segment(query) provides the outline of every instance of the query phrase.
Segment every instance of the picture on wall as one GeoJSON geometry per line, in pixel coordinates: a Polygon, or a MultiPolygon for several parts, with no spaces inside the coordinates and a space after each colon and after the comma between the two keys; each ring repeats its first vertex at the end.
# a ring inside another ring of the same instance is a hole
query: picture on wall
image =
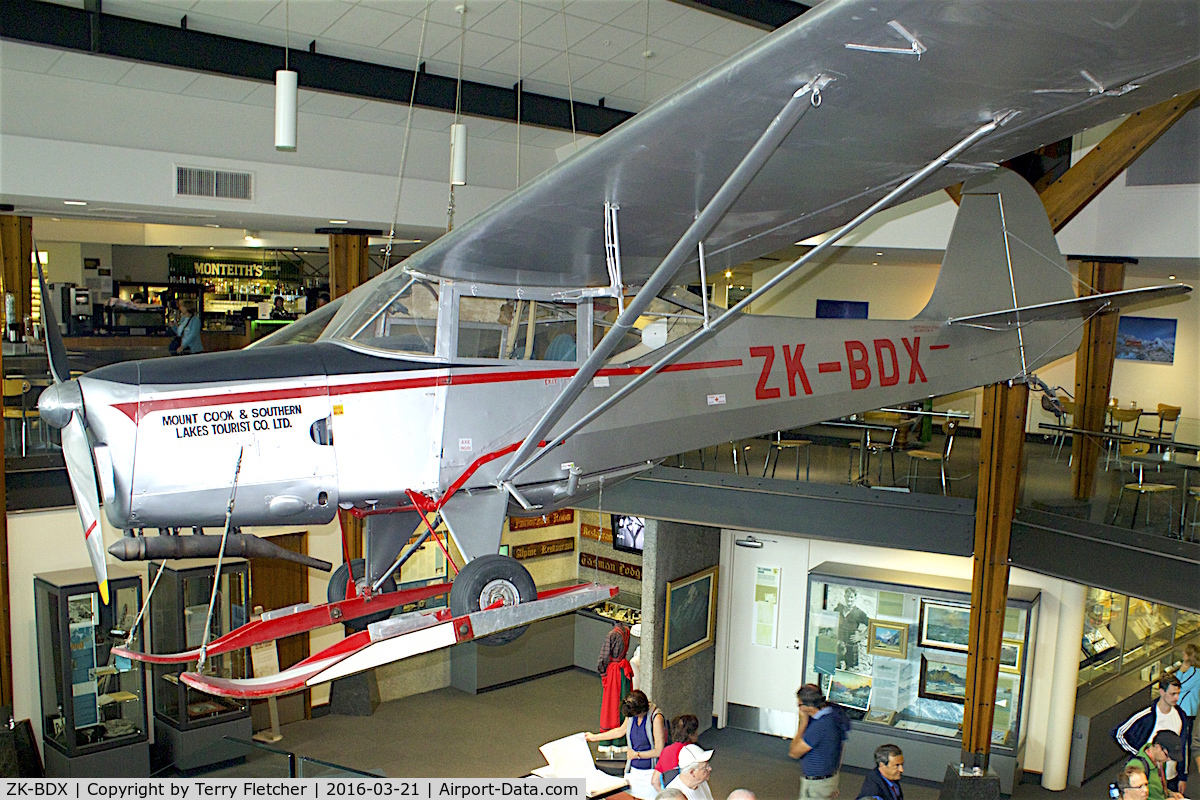
{"type": "Polygon", "coordinates": [[[665,632],[663,663],[664,669],[712,646],[715,640],[716,610],[717,566],[709,568],[675,581],[668,581],[666,591],[665,632]]]}
{"type": "Polygon", "coordinates": [[[1170,318],[1154,318],[1123,315],[1119,317],[1115,359],[1168,364],[1173,364],[1177,324],[1177,320],[1170,318]]]}
{"type": "Polygon", "coordinates": [[[832,678],[828,693],[828,701],[845,707],[865,711],[869,707],[871,692],[871,676],[863,675],[839,670],[835,672],[832,678]]]}
{"type": "Polygon", "coordinates": [[[871,709],[864,717],[864,721],[885,725],[891,725],[895,719],[898,712],[886,709],[871,709]]]}
{"type": "Polygon", "coordinates": [[[893,623],[876,620],[871,620],[869,624],[867,650],[872,655],[903,659],[907,657],[908,634],[908,625],[904,623],[893,623]]]}
{"type": "Polygon", "coordinates": [[[1019,675],[1020,671],[1023,643],[1006,639],[1002,641],[999,667],[1000,671],[1019,675]]]}
{"type": "Polygon", "coordinates": [[[967,678],[967,665],[938,660],[923,654],[921,658],[921,668],[918,695],[924,698],[964,704],[967,678]]]}
{"type": "Polygon", "coordinates": [[[951,604],[922,598],[921,603],[920,637],[918,642],[919,646],[966,652],[969,644],[970,607],[951,604]]]}
{"type": "Polygon", "coordinates": [[[825,610],[836,612],[838,619],[837,627],[838,649],[838,667],[845,670],[870,675],[872,658],[867,649],[870,619],[875,616],[877,605],[877,590],[826,585],[824,604],[825,610]]]}

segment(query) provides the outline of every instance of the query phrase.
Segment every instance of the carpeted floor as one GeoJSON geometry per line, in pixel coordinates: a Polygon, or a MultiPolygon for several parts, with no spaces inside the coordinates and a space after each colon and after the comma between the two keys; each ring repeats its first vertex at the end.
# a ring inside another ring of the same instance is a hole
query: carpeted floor
{"type": "MultiPolygon", "coordinates": [[[[330,715],[284,726],[284,739],[274,747],[310,758],[393,777],[518,777],[545,763],[537,749],[542,743],[582,730],[595,729],[600,691],[597,677],[576,669],[474,696],[449,688],[382,704],[371,718],[330,715]]],[[[790,800],[796,796],[798,767],[788,756],[786,740],[732,729],[713,730],[700,737],[702,746],[714,749],[711,789],[718,800],[736,788],[749,788],[762,800],[790,800]]],[[[1032,783],[1016,787],[1012,800],[1100,800],[1117,770],[1116,766],[1083,787],[1053,794],[1032,783]]],[[[282,765],[260,753],[248,763],[221,771],[222,776],[273,774],[282,765]]],[[[939,784],[905,779],[906,800],[937,800],[939,784]]],[[[842,796],[852,800],[862,782],[863,770],[843,769],[842,796]]]]}

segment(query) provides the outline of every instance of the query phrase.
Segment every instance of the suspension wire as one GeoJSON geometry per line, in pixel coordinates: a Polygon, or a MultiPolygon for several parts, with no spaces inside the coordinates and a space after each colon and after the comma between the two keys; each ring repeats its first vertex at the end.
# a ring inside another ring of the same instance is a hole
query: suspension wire
{"type": "Polygon", "coordinates": [[[290,32],[290,0],[285,0],[285,71],[289,71],[290,32]]]}
{"type": "Polygon", "coordinates": [[[646,21],[643,54],[643,109],[649,105],[648,98],[648,76],[650,55],[649,40],[651,8],[651,0],[647,0],[646,9],[646,21]]]}
{"type": "Polygon", "coordinates": [[[1061,264],[1050,258],[1040,251],[1011,232],[1006,230],[1006,235],[1033,252],[1041,258],[1049,263],[1059,270],[1068,275],[1074,283],[1081,285],[1088,289],[1093,294],[1100,294],[1099,290],[1087,283],[1061,264]]]}
{"type": "MultiPolygon", "coordinates": [[[[465,36],[466,29],[465,24],[467,9],[466,4],[465,3],[455,8],[460,10],[460,44],[457,68],[456,87],[456,96],[454,124],[458,124],[461,117],[462,77],[464,56],[465,36]]],[[[448,176],[449,192],[447,214],[447,233],[453,229],[454,212],[455,208],[453,174],[454,170],[453,147],[452,149],[448,176]]]]}
{"type": "Polygon", "coordinates": [[[426,34],[429,8],[433,0],[427,0],[423,14],[422,26],[414,69],[411,89],[402,147],[395,199],[393,216],[384,253],[383,267],[384,271],[390,268],[390,258],[393,246],[401,199],[401,195],[404,173],[410,138],[411,124],[414,108],[421,61],[426,34]]]}
{"type": "Polygon", "coordinates": [[[573,151],[578,152],[575,110],[573,96],[573,83],[571,71],[569,44],[569,37],[567,23],[566,4],[566,0],[562,0],[562,8],[564,35],[564,52],[566,63],[568,98],[570,111],[573,151]]]}
{"type": "Polygon", "coordinates": [[[523,66],[522,62],[523,40],[523,0],[518,0],[518,54],[518,60],[516,98],[516,188],[520,188],[521,182],[521,120],[523,93],[523,66]]]}
{"type": "Polygon", "coordinates": [[[153,580],[149,590],[136,617],[127,634],[124,646],[129,647],[132,643],[139,625],[144,616],[149,603],[159,580],[164,570],[167,559],[164,558],[160,563],[160,566],[153,580]]]}

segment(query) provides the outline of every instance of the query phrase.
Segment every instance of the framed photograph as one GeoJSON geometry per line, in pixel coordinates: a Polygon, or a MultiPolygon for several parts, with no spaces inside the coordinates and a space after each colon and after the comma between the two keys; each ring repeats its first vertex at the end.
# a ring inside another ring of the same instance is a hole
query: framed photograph
{"type": "Polygon", "coordinates": [[[1123,315],[1119,317],[1115,357],[1116,359],[1168,364],[1173,364],[1177,326],[1177,320],[1170,318],[1154,318],[1123,315]]]}
{"type": "Polygon", "coordinates": [[[897,715],[897,712],[893,710],[877,709],[870,709],[864,717],[864,721],[891,726],[897,715]]]}
{"type": "Polygon", "coordinates": [[[952,702],[961,704],[965,703],[965,691],[967,679],[967,665],[939,660],[923,654],[921,658],[921,668],[919,682],[918,696],[924,698],[952,702]]]}
{"type": "Polygon", "coordinates": [[[666,589],[665,636],[663,662],[664,669],[712,646],[715,640],[716,614],[717,566],[706,569],[675,581],[668,581],[666,589]]]}
{"type": "Polygon", "coordinates": [[[867,652],[874,655],[903,659],[907,657],[908,634],[908,625],[904,623],[895,623],[871,620],[869,624],[867,646],[867,652]]]}
{"type": "Polygon", "coordinates": [[[970,627],[970,607],[921,598],[920,634],[918,644],[923,647],[929,647],[964,652],[968,650],[970,627]]]}
{"type": "Polygon", "coordinates": [[[1002,641],[999,671],[1014,674],[1020,673],[1023,646],[1023,642],[1006,639],[1002,641]]]}
{"type": "Polygon", "coordinates": [[[838,670],[832,677],[828,693],[829,702],[838,704],[844,707],[866,711],[869,707],[871,692],[871,676],[846,671],[838,670]]]}

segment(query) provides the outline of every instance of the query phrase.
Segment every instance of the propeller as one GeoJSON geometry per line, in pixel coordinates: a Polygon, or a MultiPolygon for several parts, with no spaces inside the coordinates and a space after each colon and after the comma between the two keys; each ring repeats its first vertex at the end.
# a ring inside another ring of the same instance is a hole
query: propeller
{"type": "Polygon", "coordinates": [[[109,602],[108,582],[102,530],[99,520],[99,499],[92,453],[87,434],[82,392],[78,382],[71,379],[66,348],[52,307],[39,254],[36,259],[41,296],[41,314],[45,329],[49,367],[56,385],[46,389],[39,399],[39,412],[46,422],[61,429],[61,439],[69,481],[80,517],[89,558],[96,578],[101,599],[105,605],[109,602]]]}

